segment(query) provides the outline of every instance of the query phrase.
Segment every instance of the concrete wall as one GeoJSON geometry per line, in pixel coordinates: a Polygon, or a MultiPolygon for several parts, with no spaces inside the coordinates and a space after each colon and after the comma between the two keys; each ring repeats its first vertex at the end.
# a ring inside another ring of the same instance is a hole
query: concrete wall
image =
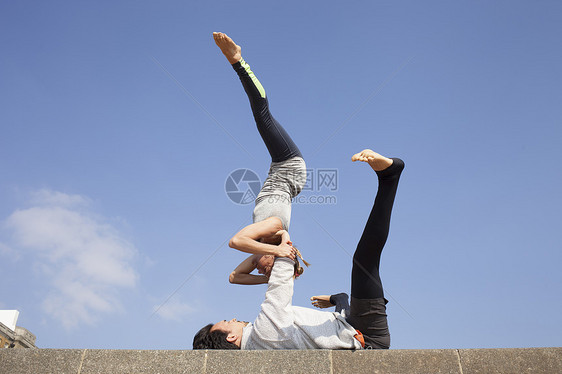
{"type": "Polygon", "coordinates": [[[378,374],[395,373],[437,373],[471,374],[482,373],[551,374],[562,373],[562,348],[531,348],[529,349],[481,349],[435,350],[341,351],[320,350],[312,351],[149,351],[113,350],[0,349],[0,374],[76,374],[109,373],[113,374],[132,373],[138,374],[151,373],[266,373],[305,373],[309,374],[324,373],[374,373],[378,374]]]}

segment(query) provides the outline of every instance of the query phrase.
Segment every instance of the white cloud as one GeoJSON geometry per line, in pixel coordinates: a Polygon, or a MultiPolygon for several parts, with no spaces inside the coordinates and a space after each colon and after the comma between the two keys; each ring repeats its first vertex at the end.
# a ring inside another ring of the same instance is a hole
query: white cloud
{"type": "Polygon", "coordinates": [[[40,189],[42,190],[35,191],[31,193],[30,203],[36,205],[40,205],[45,206],[47,205],[63,207],[67,207],[86,206],[90,204],[91,200],[83,196],[79,195],[71,195],[56,191],[45,189],[40,189]]]}
{"type": "Polygon", "coordinates": [[[20,256],[19,253],[7,245],[1,242],[0,243],[0,255],[6,257],[11,261],[15,261],[19,260],[20,256]]]}
{"type": "Polygon", "coordinates": [[[85,323],[94,323],[102,313],[110,313],[120,310],[121,306],[118,300],[119,292],[126,288],[133,288],[137,283],[138,276],[132,265],[138,254],[136,248],[127,240],[104,218],[93,214],[89,209],[90,199],[77,195],[68,195],[57,191],[41,190],[32,194],[31,207],[15,211],[4,221],[3,226],[11,236],[11,247],[22,252],[31,254],[51,286],[51,291],[47,293],[42,303],[45,312],[61,322],[64,327],[69,328],[85,323]]]}

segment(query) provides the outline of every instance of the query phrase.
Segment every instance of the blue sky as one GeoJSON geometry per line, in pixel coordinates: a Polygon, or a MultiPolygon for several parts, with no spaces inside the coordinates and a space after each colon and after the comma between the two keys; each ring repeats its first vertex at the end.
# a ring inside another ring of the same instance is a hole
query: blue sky
{"type": "Polygon", "coordinates": [[[349,162],[352,154],[366,148],[407,161],[393,213],[391,232],[382,260],[382,277],[387,295],[392,348],[455,348],[561,346],[562,329],[561,265],[562,155],[562,49],[562,5],[555,1],[531,2],[367,1],[337,4],[322,2],[108,2],[20,1],[0,4],[0,131],[0,309],[19,309],[19,324],[36,334],[39,348],[190,349],[194,333],[206,323],[232,317],[252,321],[257,314],[266,287],[228,285],[227,275],[245,256],[227,247],[227,241],[241,226],[251,223],[252,205],[235,205],[225,193],[225,182],[230,172],[243,167],[254,171],[264,180],[270,160],[256,130],[246,98],[236,76],[212,41],[212,31],[224,31],[242,46],[245,58],[267,90],[272,111],[301,148],[309,168],[337,170],[337,190],[318,186],[302,194],[306,199],[334,196],[335,204],[294,204],[290,236],[312,265],[296,283],[293,304],[306,306],[311,295],[349,291],[352,254],[376,192],[376,179],[367,166],[349,162]]]}

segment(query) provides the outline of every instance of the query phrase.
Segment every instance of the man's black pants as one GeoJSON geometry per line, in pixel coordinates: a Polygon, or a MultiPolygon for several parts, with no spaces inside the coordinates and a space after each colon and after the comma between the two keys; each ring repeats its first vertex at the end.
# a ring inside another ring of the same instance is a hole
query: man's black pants
{"type": "Polygon", "coordinates": [[[393,157],[393,164],[388,168],[377,173],[379,184],[374,204],[353,258],[350,313],[347,319],[349,323],[363,334],[365,341],[365,348],[378,349],[388,349],[390,345],[390,336],[387,323],[386,306],[387,301],[384,296],[382,284],[379,273],[380,257],[389,233],[391,214],[400,176],[404,166],[404,161],[393,157]]]}

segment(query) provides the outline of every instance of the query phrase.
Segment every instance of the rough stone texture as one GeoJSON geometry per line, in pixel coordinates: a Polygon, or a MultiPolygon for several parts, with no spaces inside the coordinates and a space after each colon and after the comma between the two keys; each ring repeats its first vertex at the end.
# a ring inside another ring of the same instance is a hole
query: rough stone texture
{"type": "Polygon", "coordinates": [[[332,355],[333,369],[333,373],[364,373],[383,374],[406,373],[457,374],[461,373],[458,356],[456,350],[366,350],[362,351],[333,351],[332,355]]]}
{"type": "Polygon", "coordinates": [[[0,374],[31,374],[74,374],[78,373],[79,368],[83,352],[83,350],[66,350],[44,349],[36,349],[17,348],[13,349],[0,349],[0,374]]]}
{"type": "Polygon", "coordinates": [[[460,357],[463,370],[463,374],[476,374],[480,373],[485,374],[497,373],[508,374],[522,374],[526,373],[541,374],[551,374],[562,373],[562,348],[532,348],[520,349],[514,348],[512,349],[467,349],[459,350],[460,357]]]}
{"type": "Polygon", "coordinates": [[[83,361],[81,370],[79,374],[89,374],[100,373],[123,374],[127,373],[144,374],[158,374],[156,373],[166,374],[201,373],[204,366],[205,356],[205,352],[201,351],[165,351],[111,350],[87,350],[83,361]]]}
{"type": "Polygon", "coordinates": [[[523,374],[527,373],[546,374],[562,373],[562,348],[530,348],[526,349],[402,350],[332,351],[328,350],[292,351],[166,351],[110,350],[65,350],[43,349],[0,349],[0,374],[81,374],[104,373],[118,374],[131,373],[137,374],[216,373],[302,373],[313,374],[366,373],[381,374],[404,373],[412,374],[425,373],[477,374],[482,373],[523,374]]]}
{"type": "Polygon", "coordinates": [[[24,345],[27,347],[35,347],[36,338],[37,337],[28,330],[22,327],[18,326],[16,326],[15,333],[16,331],[16,336],[18,340],[25,340],[24,345]]]}
{"type": "Polygon", "coordinates": [[[241,373],[292,373],[327,374],[331,373],[330,368],[330,350],[318,350],[304,351],[300,350],[236,351],[215,351],[209,350],[206,365],[206,374],[241,373]]]}

